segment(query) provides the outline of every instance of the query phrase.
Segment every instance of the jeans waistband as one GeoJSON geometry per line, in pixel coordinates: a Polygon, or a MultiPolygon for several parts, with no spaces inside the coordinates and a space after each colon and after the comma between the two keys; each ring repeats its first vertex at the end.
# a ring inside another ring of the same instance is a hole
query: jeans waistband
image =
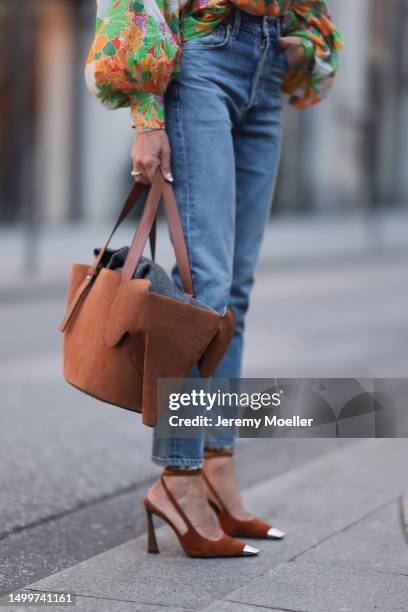
{"type": "Polygon", "coordinates": [[[225,22],[231,24],[234,33],[241,29],[249,30],[255,33],[275,37],[280,37],[282,32],[283,16],[270,16],[254,15],[244,11],[235,6],[233,6],[228,16],[226,17],[225,22]]]}

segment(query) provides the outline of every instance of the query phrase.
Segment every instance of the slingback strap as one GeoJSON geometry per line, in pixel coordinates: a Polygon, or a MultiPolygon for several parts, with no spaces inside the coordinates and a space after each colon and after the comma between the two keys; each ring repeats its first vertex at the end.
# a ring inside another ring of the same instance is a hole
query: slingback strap
{"type": "MultiPolygon", "coordinates": [[[[166,468],[160,478],[162,485],[169,499],[173,505],[175,509],[179,514],[182,518],[187,526],[189,531],[197,533],[197,531],[184,511],[181,507],[172,493],[165,482],[164,476],[185,475],[181,472],[190,472],[187,470],[169,470],[168,472],[166,468]]],[[[197,470],[197,475],[201,474],[201,470],[197,470]]],[[[190,471],[193,472],[193,470],[190,471]]]]}
{"type": "Polygon", "coordinates": [[[204,471],[203,474],[203,478],[208,488],[209,489],[216,500],[220,510],[223,512],[227,512],[228,514],[228,511],[226,507],[218,494],[209,480],[204,471]]]}
{"type": "MultiPolygon", "coordinates": [[[[204,458],[209,459],[221,457],[230,457],[234,456],[234,451],[231,449],[204,449],[204,458]]],[[[203,477],[207,486],[216,500],[219,505],[219,509],[222,511],[227,512],[227,510],[223,502],[206,475],[203,471],[203,477]]]]}

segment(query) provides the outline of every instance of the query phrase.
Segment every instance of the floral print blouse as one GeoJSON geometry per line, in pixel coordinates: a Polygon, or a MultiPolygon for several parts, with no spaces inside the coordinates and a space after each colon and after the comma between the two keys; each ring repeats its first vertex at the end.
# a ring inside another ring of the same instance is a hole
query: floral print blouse
{"type": "Polygon", "coordinates": [[[308,59],[307,65],[288,69],[283,82],[283,91],[290,96],[289,102],[296,107],[303,109],[319,102],[327,95],[337,69],[338,52],[342,47],[342,36],[332,23],[325,0],[119,0],[99,0],[94,41],[86,61],[85,73],[88,89],[108,108],[130,107],[132,126],[136,128],[149,127],[161,128],[165,126],[163,97],[170,80],[180,71],[180,59],[183,41],[210,33],[229,13],[233,5],[244,11],[257,15],[283,16],[283,35],[300,36],[308,59]]]}

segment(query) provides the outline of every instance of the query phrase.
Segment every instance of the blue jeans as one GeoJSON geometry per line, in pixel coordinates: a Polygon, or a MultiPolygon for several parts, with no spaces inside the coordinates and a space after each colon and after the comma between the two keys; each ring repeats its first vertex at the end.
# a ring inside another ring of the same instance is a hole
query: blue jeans
{"type": "MultiPolygon", "coordinates": [[[[264,230],[272,202],[280,153],[282,101],[281,87],[284,74],[288,67],[286,54],[276,45],[280,32],[280,19],[254,16],[234,8],[232,13],[210,34],[183,43],[180,74],[171,81],[165,96],[166,127],[170,141],[175,192],[185,234],[195,295],[222,314],[229,305],[235,315],[236,323],[234,337],[224,358],[213,375],[217,378],[239,378],[241,374],[244,321],[254,280],[254,272],[264,230]]],[[[160,465],[184,468],[197,468],[203,464],[203,448],[234,448],[235,432],[226,428],[221,437],[213,438],[206,431],[194,438],[159,438],[155,430],[152,459],[160,465]]],[[[172,276],[177,285],[182,287],[176,267],[172,276]]],[[[197,368],[190,376],[198,376],[197,368]]]]}

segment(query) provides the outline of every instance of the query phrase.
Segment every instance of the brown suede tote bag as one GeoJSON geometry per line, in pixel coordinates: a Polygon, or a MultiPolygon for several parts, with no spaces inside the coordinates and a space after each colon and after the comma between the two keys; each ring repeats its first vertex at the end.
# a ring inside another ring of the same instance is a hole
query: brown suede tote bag
{"type": "Polygon", "coordinates": [[[133,186],[116,223],[105,245],[91,264],[73,263],[65,314],[59,328],[64,334],[64,377],[67,382],[95,398],[142,414],[142,423],[153,427],[158,420],[157,393],[157,378],[185,378],[195,364],[199,363],[201,377],[210,376],[224,355],[232,338],[234,323],[232,312],[228,309],[223,316],[211,309],[180,301],[150,290],[151,281],[145,278],[133,278],[148,238],[152,237],[159,201],[163,198],[172,243],[185,296],[193,297],[192,280],[182,227],[172,187],[158,171],[149,189],[143,212],[123,265],[118,272],[103,265],[109,243],[116,229],[129,213],[146,187],[138,183],[133,186]]]}

